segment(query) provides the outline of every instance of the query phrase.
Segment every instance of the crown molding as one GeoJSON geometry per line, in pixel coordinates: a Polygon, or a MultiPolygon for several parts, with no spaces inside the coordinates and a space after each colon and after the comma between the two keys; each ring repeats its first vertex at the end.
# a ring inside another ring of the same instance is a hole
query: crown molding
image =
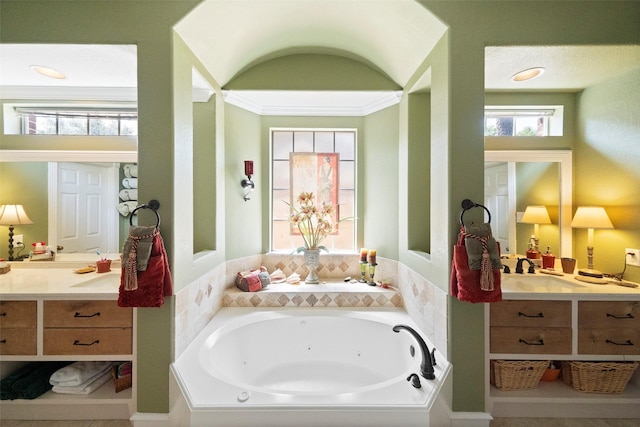
{"type": "Polygon", "coordinates": [[[46,161],[83,162],[122,162],[133,163],[137,162],[137,151],[108,151],[104,150],[100,151],[68,150],[0,150],[0,162],[46,161]]]}
{"type": "Polygon", "coordinates": [[[225,102],[259,115],[272,116],[278,115],[285,116],[365,116],[399,103],[402,96],[402,91],[369,92],[375,94],[373,102],[370,97],[366,102],[356,105],[346,106],[339,102],[349,96],[349,92],[341,92],[329,105],[322,105],[313,99],[313,94],[307,100],[288,104],[278,104],[277,91],[273,92],[273,103],[269,104],[255,99],[248,92],[231,90],[222,90],[223,98],[225,102]]]}
{"type": "Polygon", "coordinates": [[[137,101],[137,88],[133,87],[87,87],[19,86],[0,86],[0,90],[2,99],[7,100],[15,99],[22,100],[30,100],[34,99],[43,100],[80,100],[103,101],[137,101]]]}

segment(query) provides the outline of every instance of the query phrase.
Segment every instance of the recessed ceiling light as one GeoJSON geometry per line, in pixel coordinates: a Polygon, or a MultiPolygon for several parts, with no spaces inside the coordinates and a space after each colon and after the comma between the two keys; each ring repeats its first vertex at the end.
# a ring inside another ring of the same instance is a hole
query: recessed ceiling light
{"type": "Polygon", "coordinates": [[[512,81],[517,82],[529,80],[534,78],[542,74],[546,69],[542,67],[535,67],[533,68],[527,69],[519,72],[512,76],[511,79],[512,81]]]}
{"type": "Polygon", "coordinates": [[[30,68],[38,73],[47,77],[59,79],[65,79],[66,77],[64,74],[56,70],[51,68],[38,65],[31,65],[30,68]]]}

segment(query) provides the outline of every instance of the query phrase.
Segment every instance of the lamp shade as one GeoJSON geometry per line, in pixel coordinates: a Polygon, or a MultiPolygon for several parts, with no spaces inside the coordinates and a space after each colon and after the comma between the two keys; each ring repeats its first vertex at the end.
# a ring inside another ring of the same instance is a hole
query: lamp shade
{"type": "Polygon", "coordinates": [[[0,225],[11,225],[28,224],[32,224],[33,222],[27,215],[22,205],[0,205],[0,225]]]}
{"type": "Polygon", "coordinates": [[[522,223],[533,224],[551,224],[550,217],[547,210],[545,206],[527,206],[521,220],[522,223]]]}
{"type": "Polygon", "coordinates": [[[588,207],[578,207],[572,221],[571,226],[574,228],[609,229],[614,228],[604,208],[602,207],[586,206],[588,207]]]}

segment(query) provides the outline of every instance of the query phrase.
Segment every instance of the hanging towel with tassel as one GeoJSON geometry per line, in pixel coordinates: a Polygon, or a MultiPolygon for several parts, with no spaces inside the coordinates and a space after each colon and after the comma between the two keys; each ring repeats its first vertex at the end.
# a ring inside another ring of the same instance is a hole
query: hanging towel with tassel
{"type": "Polygon", "coordinates": [[[164,297],[172,295],[173,291],[172,278],[165,248],[158,228],[154,226],[131,226],[128,238],[124,245],[122,257],[122,270],[119,291],[118,305],[122,307],[161,307],[164,303],[164,297]]]}
{"type": "Polygon", "coordinates": [[[489,224],[473,224],[461,228],[457,243],[454,247],[451,276],[450,289],[452,295],[462,301],[474,303],[497,302],[502,300],[502,296],[500,284],[501,276],[500,250],[499,245],[492,236],[489,224]]]}

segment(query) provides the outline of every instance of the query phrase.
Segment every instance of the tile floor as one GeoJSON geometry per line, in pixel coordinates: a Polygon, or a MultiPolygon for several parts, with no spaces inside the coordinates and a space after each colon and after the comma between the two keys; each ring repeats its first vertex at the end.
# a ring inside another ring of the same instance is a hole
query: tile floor
{"type": "MultiPolygon", "coordinates": [[[[574,419],[552,418],[498,418],[490,422],[490,427],[595,427],[636,427],[640,426],[640,419],[574,419]]],[[[107,420],[85,421],[24,421],[4,420],[0,419],[0,426],[3,427],[131,427],[132,423],[127,420],[107,420]]]]}
{"type": "Polygon", "coordinates": [[[490,427],[537,427],[541,426],[546,427],[636,427],[640,426],[640,419],[586,419],[564,418],[497,418],[490,422],[490,427]]]}
{"type": "Polygon", "coordinates": [[[131,427],[134,425],[128,420],[97,420],[75,421],[65,421],[61,420],[53,421],[32,421],[4,420],[0,419],[0,426],[3,427],[131,427]]]}

